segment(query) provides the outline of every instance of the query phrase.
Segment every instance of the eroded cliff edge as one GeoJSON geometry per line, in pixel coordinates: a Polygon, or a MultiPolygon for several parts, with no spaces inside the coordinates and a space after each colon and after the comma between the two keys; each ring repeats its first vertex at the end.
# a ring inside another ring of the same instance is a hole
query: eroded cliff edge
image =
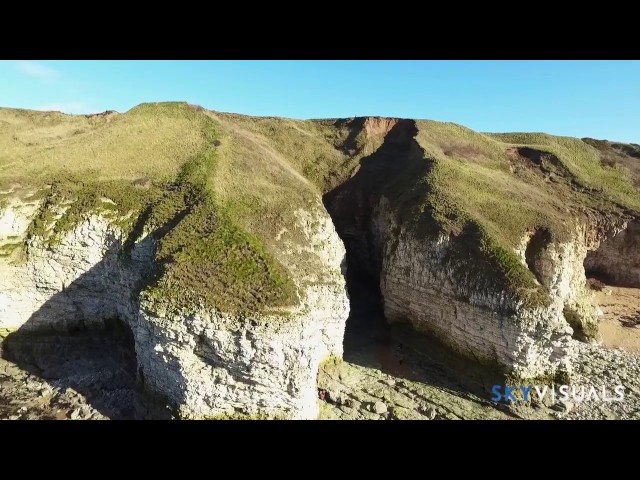
{"type": "Polygon", "coordinates": [[[363,154],[357,172],[349,179],[324,197],[354,266],[379,283],[387,322],[409,322],[417,331],[434,335],[457,352],[483,363],[498,365],[514,377],[544,380],[570,379],[576,349],[574,340],[597,341],[598,309],[586,284],[585,265],[591,274],[607,274],[617,282],[632,279],[637,282],[637,242],[633,235],[638,202],[637,192],[622,168],[604,168],[600,156],[581,140],[538,135],[484,136],[458,126],[407,120],[362,119],[356,127],[362,146],[378,136],[379,148],[363,154]]]}
{"type": "MultiPolygon", "coordinates": [[[[341,267],[344,250],[328,219],[316,219],[317,231],[302,222],[300,228],[308,233],[308,241],[323,264],[324,280],[300,288],[302,300],[299,305],[285,312],[254,315],[224,313],[196,304],[181,306],[145,292],[146,278],[154,268],[155,239],[149,235],[141,237],[127,253],[124,249],[125,239],[121,230],[104,217],[94,213],[64,235],[53,247],[47,246],[39,236],[27,242],[26,258],[3,262],[0,283],[0,316],[3,327],[23,334],[103,328],[105,321],[117,319],[126,323],[133,333],[139,378],[142,384],[177,408],[181,417],[212,417],[224,415],[263,415],[287,418],[313,418],[317,417],[316,376],[320,362],[331,356],[341,358],[344,324],[348,307],[341,267]]],[[[25,232],[20,229],[29,223],[29,207],[13,204],[4,210],[0,225],[3,237],[20,238],[25,232]]]]}
{"type": "Polygon", "coordinates": [[[82,116],[3,110],[0,132],[4,144],[0,230],[0,326],[22,333],[97,327],[115,317],[130,327],[134,338],[140,383],[166,400],[185,417],[256,416],[314,418],[317,413],[316,378],[319,364],[331,356],[340,358],[348,304],[344,283],[345,247],[350,266],[380,286],[387,322],[409,322],[416,331],[431,334],[459,353],[519,377],[552,379],[570,374],[575,350],[571,337],[589,341],[597,337],[597,309],[586,286],[585,270],[615,276],[621,283],[636,281],[635,263],[621,260],[619,253],[635,250],[634,234],[640,203],[633,180],[618,156],[606,157],[608,145],[538,134],[483,135],[453,124],[381,118],[305,121],[221,114],[185,104],[146,104],[122,115],[82,116]]]}
{"type": "MultiPolygon", "coordinates": [[[[51,176],[43,186],[12,177],[4,192],[0,220],[0,242],[4,251],[0,263],[0,325],[20,336],[38,332],[101,328],[107,320],[118,319],[132,329],[140,383],[186,418],[237,417],[315,418],[317,414],[316,378],[320,362],[332,356],[340,358],[348,304],[343,273],[344,248],[318,195],[307,181],[282,165],[269,165],[279,180],[266,184],[273,192],[281,181],[293,191],[287,194],[288,209],[281,218],[253,229],[244,222],[242,213],[231,216],[229,210],[242,208],[241,202],[232,202],[211,185],[233,141],[215,121],[188,105],[169,105],[135,113],[143,134],[164,124],[187,121],[187,127],[202,129],[196,146],[168,179],[153,178],[153,168],[133,182],[80,178],[76,172],[49,172],[51,176]],[[277,230],[264,241],[260,229],[277,230]]],[[[98,130],[111,127],[112,137],[131,126],[98,125],[98,130]]],[[[235,179],[243,183],[251,172],[238,172],[235,179]]],[[[184,144],[176,137],[174,150],[184,144]]],[[[6,342],[10,354],[11,337],[6,342]]]]}

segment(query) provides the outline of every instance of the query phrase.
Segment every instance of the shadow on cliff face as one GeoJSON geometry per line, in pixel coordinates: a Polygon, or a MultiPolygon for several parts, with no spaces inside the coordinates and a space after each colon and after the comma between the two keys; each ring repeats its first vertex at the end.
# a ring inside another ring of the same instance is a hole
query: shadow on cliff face
{"type": "MultiPolygon", "coordinates": [[[[338,234],[345,244],[350,264],[364,275],[373,278],[379,277],[382,264],[382,247],[380,229],[376,223],[376,211],[383,195],[394,203],[402,202],[399,197],[411,196],[413,192],[406,191],[403,184],[407,177],[425,176],[430,165],[423,159],[423,151],[414,138],[418,131],[416,124],[411,120],[398,120],[388,131],[381,146],[373,153],[361,159],[357,173],[343,183],[324,195],[323,201],[332,219],[338,234]]],[[[358,135],[366,136],[361,119],[354,119],[351,127],[356,132],[347,137],[345,149],[352,151],[358,135]]]]}
{"type": "Polygon", "coordinates": [[[106,238],[108,248],[101,261],[80,275],[75,280],[53,295],[15,332],[5,338],[0,349],[2,357],[61,391],[71,389],[81,394],[89,405],[110,419],[170,419],[175,415],[144,389],[144,377],[138,366],[134,335],[137,323],[138,307],[137,296],[143,285],[158,272],[151,268],[151,259],[135,252],[153,251],[152,241],[167,228],[160,227],[134,247],[115,238],[106,238]]]}
{"type": "MultiPolygon", "coordinates": [[[[430,336],[418,333],[408,324],[388,324],[384,314],[384,302],[380,290],[380,276],[383,263],[384,234],[377,209],[383,196],[395,204],[411,204],[412,196],[422,196],[427,192],[409,191],[402,188],[405,178],[426,175],[430,166],[415,138],[417,127],[412,120],[399,120],[388,132],[380,148],[360,161],[360,168],[351,178],[325,195],[324,203],[345,246],[347,254],[347,284],[350,300],[350,315],[347,321],[344,343],[344,359],[348,362],[375,369],[396,377],[419,382],[455,392],[460,396],[487,399],[491,398],[491,386],[505,382],[500,373],[459,356],[430,336]]],[[[351,144],[355,143],[355,134],[349,137],[351,144]]],[[[399,232],[386,232],[395,235],[399,232]]],[[[403,215],[410,212],[399,212],[403,215]]]]}
{"type": "Polygon", "coordinates": [[[462,397],[476,400],[491,399],[491,386],[504,383],[504,376],[497,371],[457,355],[433,337],[417,332],[408,324],[388,324],[385,318],[383,301],[377,281],[360,270],[353,263],[348,262],[347,284],[350,298],[350,314],[347,320],[344,342],[344,360],[364,367],[377,369],[396,378],[419,382],[452,392],[462,397]]]}
{"type": "Polygon", "coordinates": [[[106,417],[114,419],[130,419],[138,417],[136,410],[137,399],[135,350],[127,327],[119,320],[105,321],[104,327],[66,333],[14,333],[7,338],[3,345],[3,357],[17,365],[31,374],[44,380],[52,387],[64,392],[70,389],[81,394],[89,405],[106,417]]]}
{"type": "Polygon", "coordinates": [[[588,253],[584,261],[585,272],[587,277],[594,278],[612,286],[632,288],[640,288],[640,244],[640,220],[633,220],[628,223],[627,227],[616,235],[606,238],[597,249],[588,253]]]}

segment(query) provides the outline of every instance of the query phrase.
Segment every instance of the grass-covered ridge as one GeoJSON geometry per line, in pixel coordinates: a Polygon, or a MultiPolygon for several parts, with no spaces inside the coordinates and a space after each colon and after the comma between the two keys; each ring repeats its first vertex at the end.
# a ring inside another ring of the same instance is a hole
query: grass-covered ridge
{"type": "Polygon", "coordinates": [[[411,122],[411,136],[398,132],[396,119],[295,120],[269,117],[260,118],[209,111],[183,103],[142,104],[123,114],[79,116],[0,108],[0,207],[7,195],[22,196],[25,201],[44,201],[28,233],[53,244],[88,214],[97,210],[110,217],[128,234],[127,249],[142,231],[150,232],[158,241],[156,256],[158,270],[146,288],[152,296],[184,303],[203,303],[227,311],[256,312],[294,305],[298,300],[296,284],[321,280],[322,268],[308,251],[308,231],[299,225],[299,212],[321,208],[321,197],[362,174],[373,161],[378,173],[362,184],[389,199],[401,222],[421,235],[447,233],[458,239],[457,248],[447,260],[459,273],[461,283],[491,282],[534,303],[544,303],[546,296],[514,251],[526,235],[544,227],[556,241],[566,239],[585,210],[609,214],[640,211],[640,197],[634,183],[640,185],[639,150],[636,146],[539,134],[482,134],[456,124],[425,121],[411,122]]]}
{"type": "Polygon", "coordinates": [[[436,223],[439,231],[452,232],[459,237],[459,257],[467,262],[459,262],[461,275],[468,276],[471,271],[475,278],[492,277],[501,288],[514,291],[528,304],[546,303],[546,294],[535,281],[532,273],[522,264],[514,251],[525,236],[539,229],[548,230],[555,241],[564,241],[574,234],[576,221],[585,221],[584,211],[596,211],[606,215],[620,213],[621,209],[640,212],[640,195],[625,170],[605,164],[596,149],[579,139],[541,134],[481,134],[454,124],[423,121],[419,123],[418,142],[424,150],[430,166],[425,177],[423,218],[417,222],[436,223]]]}
{"type": "Polygon", "coordinates": [[[586,221],[584,211],[597,211],[605,215],[619,213],[621,209],[640,210],[640,195],[624,170],[604,164],[598,151],[579,139],[539,134],[481,134],[457,125],[420,120],[417,141],[424,150],[429,167],[423,183],[423,217],[415,223],[437,224],[438,230],[458,235],[459,272],[462,277],[474,276],[476,282],[481,278],[492,279],[501,288],[513,291],[528,304],[546,304],[547,295],[536,282],[533,275],[516,255],[515,250],[526,236],[541,228],[549,231],[553,240],[562,242],[575,233],[576,221],[586,221]]]}
{"type": "Polygon", "coordinates": [[[419,122],[420,128],[417,140],[433,163],[428,175],[429,191],[428,200],[443,219],[457,215],[464,222],[472,218],[482,224],[489,234],[505,246],[513,247],[521,240],[523,233],[544,226],[549,227],[553,234],[562,237],[572,226],[571,217],[584,207],[604,210],[624,207],[640,211],[640,196],[623,170],[603,165],[597,151],[578,139],[538,134],[481,134],[457,125],[434,122],[419,122]]]}
{"type": "Polygon", "coordinates": [[[238,224],[229,212],[233,207],[233,199],[221,199],[218,191],[217,170],[221,161],[225,137],[217,122],[198,109],[183,103],[143,104],[124,114],[90,117],[0,109],[0,118],[10,119],[0,124],[0,141],[11,142],[0,162],[9,166],[0,177],[9,191],[30,191],[28,201],[42,200],[39,211],[29,227],[28,236],[42,238],[48,245],[55,245],[63,235],[92,213],[106,215],[128,235],[125,245],[130,247],[141,232],[149,230],[158,243],[156,251],[156,271],[146,287],[151,295],[164,301],[205,304],[226,311],[252,311],[295,304],[297,300],[294,283],[288,271],[268,250],[261,239],[238,224]],[[14,148],[15,138],[30,138],[32,145],[14,148]],[[27,127],[33,124],[33,130],[43,129],[39,137],[27,127]],[[78,139],[85,134],[84,142],[78,139]]]}
{"type": "Polygon", "coordinates": [[[256,236],[238,226],[230,214],[228,206],[218,199],[213,185],[218,154],[214,151],[208,151],[201,156],[186,163],[176,182],[169,186],[160,197],[148,207],[147,227],[151,228],[160,239],[156,252],[156,260],[161,269],[156,281],[149,287],[149,293],[158,298],[169,298],[181,303],[205,303],[224,311],[255,312],[267,307],[287,306],[296,303],[296,291],[289,272],[266,249],[262,241],[256,236]]]}
{"type": "Polygon", "coordinates": [[[609,165],[602,161],[602,153],[585,141],[576,138],[555,136],[544,134],[495,134],[491,136],[502,142],[513,145],[527,145],[554,154],[579,184],[605,194],[608,199],[635,210],[640,209],[640,197],[629,176],[627,171],[615,165],[609,165]]]}
{"type": "Polygon", "coordinates": [[[141,179],[145,178],[167,180],[175,176],[184,162],[204,148],[206,139],[198,125],[202,123],[201,114],[185,105],[177,103],[143,104],[124,114],[115,114],[100,116],[68,115],[55,112],[40,112],[0,108],[0,166],[3,182],[47,183],[51,176],[62,172],[81,175],[98,180],[141,179]]]}
{"type": "Polygon", "coordinates": [[[482,134],[456,124],[430,121],[399,121],[384,146],[362,160],[360,169],[353,182],[354,188],[361,193],[353,197],[355,201],[372,189],[377,191],[372,200],[380,196],[387,198],[404,228],[412,230],[417,237],[447,235],[454,241],[443,266],[455,276],[462,291],[470,292],[489,285],[491,291],[503,290],[513,294],[527,305],[547,304],[549,297],[516,251],[536,230],[548,231],[552,241],[561,242],[575,237],[577,224],[591,221],[590,215],[614,216],[640,210],[640,196],[623,169],[611,167],[604,163],[598,151],[581,140],[543,135],[544,142],[535,136],[527,137],[482,134]],[[414,140],[408,140],[408,131],[414,140]]]}

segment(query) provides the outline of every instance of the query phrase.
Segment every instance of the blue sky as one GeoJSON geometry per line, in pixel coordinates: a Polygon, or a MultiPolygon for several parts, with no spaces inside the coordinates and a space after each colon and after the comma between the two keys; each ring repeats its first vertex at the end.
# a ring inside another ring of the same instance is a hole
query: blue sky
{"type": "Polygon", "coordinates": [[[345,117],[371,115],[423,118],[460,123],[476,130],[496,132],[533,131],[582,137],[587,136],[629,142],[640,143],[640,61],[0,61],[0,106],[63,111],[69,113],[90,113],[113,109],[122,112],[142,102],[183,100],[215,110],[257,115],[269,115],[299,118],[345,117]]]}

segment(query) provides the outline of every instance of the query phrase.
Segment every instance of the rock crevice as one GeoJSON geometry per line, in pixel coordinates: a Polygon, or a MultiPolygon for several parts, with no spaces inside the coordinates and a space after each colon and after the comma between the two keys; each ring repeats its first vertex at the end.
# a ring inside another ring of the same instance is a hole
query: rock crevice
{"type": "MultiPolygon", "coordinates": [[[[380,288],[386,318],[389,323],[407,322],[417,330],[434,336],[457,352],[484,363],[494,364],[520,378],[553,378],[571,373],[576,350],[571,337],[592,341],[597,335],[598,310],[586,285],[585,267],[607,264],[618,270],[634,271],[620,264],[624,248],[617,244],[610,253],[616,261],[605,259],[608,244],[615,241],[633,249],[630,230],[603,242],[603,247],[596,249],[614,226],[609,225],[606,234],[580,216],[572,220],[571,234],[559,240],[545,227],[524,234],[521,246],[514,249],[516,257],[532,276],[531,287],[507,287],[502,280],[514,272],[495,272],[486,251],[481,251],[482,233],[471,221],[461,232],[445,232],[430,215],[428,203],[418,212],[400,208],[411,195],[418,199],[430,196],[428,181],[424,186],[425,191],[412,193],[395,187],[410,173],[427,177],[434,165],[416,139],[417,130],[412,121],[399,121],[385,132],[386,136],[378,149],[361,160],[359,168],[353,177],[325,196],[325,203],[346,246],[351,265],[380,288]],[[524,302],[522,290],[537,289],[539,301],[524,302]]],[[[633,277],[634,273],[627,273],[624,278],[633,277]]],[[[408,202],[409,208],[420,207],[408,202]]]]}

